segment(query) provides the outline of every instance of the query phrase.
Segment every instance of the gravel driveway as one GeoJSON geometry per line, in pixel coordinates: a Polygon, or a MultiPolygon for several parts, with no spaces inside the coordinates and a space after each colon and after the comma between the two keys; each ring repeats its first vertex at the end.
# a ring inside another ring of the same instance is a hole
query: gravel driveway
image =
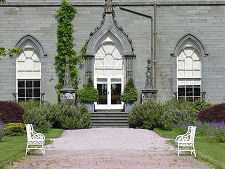
{"type": "Polygon", "coordinates": [[[38,151],[27,156],[26,160],[19,163],[15,163],[12,168],[49,168],[54,169],[69,168],[80,169],[147,169],[170,168],[184,168],[191,169],[210,168],[210,167],[199,162],[189,155],[183,155],[178,158],[174,154],[174,149],[171,145],[167,144],[167,139],[161,137],[152,131],[141,129],[108,128],[101,128],[99,129],[69,130],[63,132],[62,137],[53,140],[53,144],[47,145],[46,148],[46,153],[43,157],[38,151]]]}

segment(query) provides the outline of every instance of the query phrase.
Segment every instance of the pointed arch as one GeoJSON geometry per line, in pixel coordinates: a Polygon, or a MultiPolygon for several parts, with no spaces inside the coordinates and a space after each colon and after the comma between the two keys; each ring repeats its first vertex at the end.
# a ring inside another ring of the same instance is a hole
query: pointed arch
{"type": "Polygon", "coordinates": [[[27,36],[22,36],[24,37],[20,38],[16,45],[16,47],[19,47],[23,49],[27,46],[31,46],[38,52],[41,57],[45,57],[47,56],[47,52],[46,54],[45,51],[38,39],[30,35],[25,35],[27,36]]]}
{"type": "Polygon", "coordinates": [[[16,58],[16,94],[17,92],[16,99],[19,101],[26,101],[30,99],[42,100],[41,99],[41,57],[47,56],[46,55],[43,48],[40,43],[37,39],[29,35],[27,35],[23,37],[17,42],[16,46],[21,48],[21,52],[16,58]]]}
{"type": "Polygon", "coordinates": [[[204,57],[209,55],[206,52],[204,47],[200,41],[194,36],[190,34],[186,34],[188,35],[183,36],[178,42],[175,48],[174,55],[177,57],[183,48],[190,46],[191,46],[198,50],[201,55],[201,57],[204,57]]]}
{"type": "Polygon", "coordinates": [[[182,98],[189,101],[194,101],[202,97],[203,89],[202,90],[203,80],[203,61],[205,56],[207,56],[207,55],[203,46],[201,42],[194,36],[190,34],[189,34],[180,39],[175,48],[175,52],[174,52],[176,60],[176,83],[177,99],[182,98]]]}
{"type": "Polygon", "coordinates": [[[86,45],[86,55],[89,56],[94,56],[96,51],[97,45],[104,35],[110,32],[121,44],[123,49],[123,51],[122,55],[126,56],[129,55],[129,56],[134,55],[131,41],[128,37],[128,35],[123,32],[122,28],[118,28],[117,24],[114,19],[114,17],[111,13],[110,15],[106,14],[103,19],[102,23],[101,24],[99,28],[98,26],[96,30],[93,34],[92,32],[91,35],[86,45]]]}

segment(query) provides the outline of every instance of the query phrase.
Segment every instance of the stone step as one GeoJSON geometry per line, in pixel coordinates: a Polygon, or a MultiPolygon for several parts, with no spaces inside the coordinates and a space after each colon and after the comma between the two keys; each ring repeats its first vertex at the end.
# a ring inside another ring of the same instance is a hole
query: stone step
{"type": "Polygon", "coordinates": [[[101,112],[95,112],[91,113],[91,117],[92,127],[95,128],[101,128],[106,127],[110,128],[110,127],[114,128],[118,127],[127,128],[129,127],[128,122],[128,120],[129,114],[124,112],[115,112],[103,111],[101,112]]]}
{"type": "Polygon", "coordinates": [[[106,117],[104,116],[105,117],[101,116],[94,116],[90,118],[92,119],[90,120],[123,120],[127,121],[128,119],[128,117],[126,116],[117,116],[119,117],[111,116],[106,117]]]}

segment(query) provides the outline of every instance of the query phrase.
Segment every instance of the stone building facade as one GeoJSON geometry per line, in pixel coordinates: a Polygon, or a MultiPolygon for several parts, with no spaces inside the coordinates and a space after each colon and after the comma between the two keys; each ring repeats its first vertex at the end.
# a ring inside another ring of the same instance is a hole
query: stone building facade
{"type": "MultiPolygon", "coordinates": [[[[74,26],[75,48],[78,52],[83,45],[87,43],[86,53],[83,64],[80,68],[80,88],[88,77],[92,77],[96,86],[102,94],[101,101],[97,107],[101,108],[120,109],[122,105],[117,96],[122,90],[127,79],[133,77],[140,96],[145,86],[147,61],[155,50],[154,60],[152,60],[153,72],[154,89],[157,89],[157,100],[162,102],[175,97],[183,97],[188,100],[193,100],[203,96],[208,101],[214,103],[224,102],[225,93],[225,2],[221,0],[160,0],[156,2],[147,0],[113,0],[113,9],[106,10],[105,0],[71,0],[72,5],[76,6],[78,14],[73,21],[74,26]],[[152,16],[153,22],[148,18],[121,10],[118,6],[152,16]],[[155,32],[150,26],[155,22],[155,32]],[[155,43],[155,48],[151,51],[152,43],[155,43]],[[152,33],[156,36],[153,42],[152,33]]],[[[0,64],[0,100],[20,100],[43,96],[45,100],[53,103],[57,101],[55,86],[57,79],[54,67],[54,59],[57,53],[56,49],[57,39],[57,25],[56,12],[60,6],[61,0],[8,0],[0,5],[0,45],[8,49],[14,46],[22,47],[23,51],[19,56],[11,56],[2,57],[0,64]]]]}

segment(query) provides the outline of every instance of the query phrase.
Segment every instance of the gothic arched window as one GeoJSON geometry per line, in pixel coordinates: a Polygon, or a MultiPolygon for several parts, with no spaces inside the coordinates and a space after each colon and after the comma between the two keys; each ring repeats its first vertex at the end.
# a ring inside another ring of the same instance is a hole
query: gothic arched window
{"type": "Polygon", "coordinates": [[[180,52],[177,58],[177,85],[178,99],[183,98],[188,101],[193,101],[197,99],[201,98],[201,72],[201,62],[200,55],[198,51],[198,50],[193,47],[184,47],[180,52]]]}
{"type": "Polygon", "coordinates": [[[20,101],[26,101],[30,99],[41,100],[41,69],[40,52],[37,47],[35,43],[31,40],[27,38],[19,47],[21,48],[21,52],[18,56],[16,60],[16,70],[17,90],[17,100],[20,101]]]}

